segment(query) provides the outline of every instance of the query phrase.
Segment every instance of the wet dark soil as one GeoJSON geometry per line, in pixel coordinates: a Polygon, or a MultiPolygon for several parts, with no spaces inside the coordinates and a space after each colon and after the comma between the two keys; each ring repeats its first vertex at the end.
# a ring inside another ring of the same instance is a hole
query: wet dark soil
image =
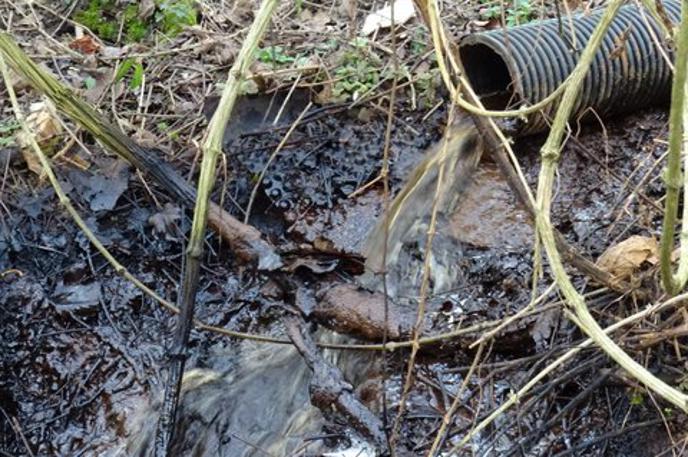
{"type": "MultiPolygon", "coordinates": [[[[0,448],[3,455],[80,456],[106,455],[125,439],[136,409],[160,392],[166,349],[175,318],[117,275],[74,225],[49,188],[21,165],[13,164],[4,185],[0,243],[0,448]]],[[[347,197],[378,174],[384,138],[384,118],[359,121],[355,113],[333,108],[301,123],[265,174],[250,220],[285,251],[308,249],[356,253],[382,209],[379,185],[354,198],[347,197]]],[[[538,388],[517,409],[480,436],[473,446],[480,455],[521,455],[523,449],[536,455],[649,455],[668,438],[651,399],[636,391],[597,351],[589,350],[538,388]],[[605,382],[583,395],[603,368],[611,370],[605,382]],[[612,434],[624,425],[640,425],[633,432],[612,434]],[[628,440],[648,432],[652,440],[628,440]]],[[[666,114],[655,110],[608,123],[605,130],[590,125],[564,149],[558,178],[554,211],[555,224],[586,256],[596,259],[608,245],[636,233],[657,235],[661,214],[651,203],[662,197],[661,166],[652,166],[665,150],[666,114]],[[638,184],[644,197],[630,195],[638,184]]],[[[488,159],[472,186],[471,203],[445,218],[446,229],[460,241],[463,252],[461,285],[450,294],[433,298],[427,335],[509,315],[526,305],[531,297],[532,256],[525,216],[488,159]]],[[[128,166],[97,164],[85,173],[63,166],[58,173],[89,226],[122,264],[162,296],[175,300],[190,216],[152,185],[145,186],[128,166]]],[[[456,425],[447,441],[451,444],[558,354],[582,337],[555,309],[514,326],[490,348],[484,367],[468,382],[456,425]]],[[[268,279],[238,266],[224,245],[209,234],[197,310],[199,319],[228,329],[261,333],[276,332],[274,322],[280,314],[283,291],[268,279]]],[[[415,455],[423,455],[472,360],[472,350],[424,351],[418,381],[409,402],[402,443],[415,455]]],[[[255,180],[285,132],[262,122],[262,117],[230,131],[227,138],[229,181],[219,183],[215,201],[224,197],[226,209],[241,217],[255,180]]],[[[392,135],[392,187],[398,190],[406,173],[441,133],[442,110],[422,124],[417,115],[400,113],[392,135]]],[[[188,366],[229,371],[237,341],[210,333],[193,331],[188,366]]],[[[540,136],[518,141],[516,148],[527,178],[533,186],[537,178],[540,136]]],[[[589,303],[604,323],[625,312],[633,304],[604,293],[589,303]]],[[[400,389],[405,353],[391,354],[388,404],[393,405],[400,389]]],[[[651,368],[668,373],[679,363],[673,350],[657,346],[651,368]]],[[[312,284],[322,278],[310,270],[303,276],[312,284]]],[[[672,430],[678,419],[662,405],[672,430]]],[[[351,280],[349,272],[334,270],[339,280],[351,280]]],[[[295,115],[290,111],[277,125],[288,125],[295,115]]],[[[575,282],[587,291],[594,288],[578,276],[575,282]]]]}

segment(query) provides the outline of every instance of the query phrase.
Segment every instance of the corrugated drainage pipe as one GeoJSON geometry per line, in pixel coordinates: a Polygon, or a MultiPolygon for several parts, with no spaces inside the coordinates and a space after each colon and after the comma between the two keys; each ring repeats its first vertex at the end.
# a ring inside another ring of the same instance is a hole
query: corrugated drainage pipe
{"type": "MultiPolygon", "coordinates": [[[[598,9],[587,14],[574,16],[571,21],[566,17],[536,22],[530,24],[468,35],[459,41],[459,50],[468,78],[486,106],[492,109],[503,109],[536,103],[552,93],[572,72],[602,12],[598,9]]],[[[605,37],[585,79],[574,112],[574,119],[592,109],[600,116],[626,112],[653,104],[664,102],[669,99],[671,83],[671,69],[660,52],[663,33],[647,12],[634,4],[620,8],[605,37]]],[[[556,102],[540,114],[530,115],[526,122],[517,122],[511,131],[523,135],[544,131],[556,108],[556,102]]],[[[663,4],[668,17],[675,23],[679,22],[681,4],[675,0],[665,0],[663,4]]]]}

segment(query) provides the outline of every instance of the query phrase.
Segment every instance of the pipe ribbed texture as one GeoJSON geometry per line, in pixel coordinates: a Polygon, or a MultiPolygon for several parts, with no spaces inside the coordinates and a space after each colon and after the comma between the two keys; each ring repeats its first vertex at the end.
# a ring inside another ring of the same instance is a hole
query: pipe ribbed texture
{"type": "MultiPolygon", "coordinates": [[[[552,93],[571,73],[602,12],[599,8],[586,15],[563,16],[561,21],[553,19],[510,28],[503,28],[466,36],[459,43],[460,54],[469,80],[488,108],[501,109],[536,103],[552,93]]],[[[576,119],[592,110],[601,117],[611,114],[621,113],[669,100],[672,75],[670,67],[660,52],[659,46],[664,46],[662,30],[646,11],[633,4],[621,8],[606,34],[584,81],[573,115],[576,119]]],[[[526,122],[519,122],[515,132],[524,135],[544,130],[556,107],[556,102],[541,113],[529,116],[526,122]]],[[[668,17],[675,23],[679,21],[681,4],[675,0],[664,0],[663,5],[668,17]]]]}

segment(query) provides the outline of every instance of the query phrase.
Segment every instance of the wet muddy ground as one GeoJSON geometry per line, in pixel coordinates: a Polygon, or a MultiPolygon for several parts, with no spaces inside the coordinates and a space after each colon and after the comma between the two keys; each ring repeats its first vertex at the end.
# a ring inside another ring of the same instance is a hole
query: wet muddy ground
{"type": "MultiPolygon", "coordinates": [[[[2,199],[6,214],[0,225],[0,341],[2,346],[0,388],[0,449],[4,455],[105,455],[125,439],[136,409],[160,391],[166,346],[174,323],[173,317],[112,271],[61,209],[52,190],[16,162],[5,164],[2,199]]],[[[378,117],[364,123],[344,111],[303,123],[267,173],[250,220],[284,250],[310,248],[356,253],[382,209],[379,186],[351,199],[347,196],[377,175],[383,143],[384,121],[378,117]]],[[[678,431],[682,418],[636,389],[597,351],[590,349],[535,390],[512,414],[508,414],[473,445],[481,455],[576,455],[647,456],[671,445],[666,430],[678,431]],[[605,380],[593,386],[602,372],[605,380]]],[[[594,260],[612,243],[636,233],[657,234],[661,215],[653,205],[663,194],[656,161],[665,150],[666,114],[656,110],[610,122],[604,131],[591,125],[563,153],[556,191],[554,220],[566,237],[594,260]],[[629,195],[639,182],[643,197],[629,195]]],[[[465,206],[443,220],[443,228],[460,240],[463,251],[461,286],[454,293],[431,300],[429,334],[506,316],[525,306],[530,297],[532,228],[488,157],[471,185],[465,206]]],[[[162,295],[174,300],[181,273],[184,241],[190,217],[153,185],[145,186],[130,168],[105,161],[87,172],[62,167],[59,171],[63,184],[95,233],[127,268],[162,295]]],[[[458,438],[561,351],[582,338],[555,307],[518,323],[494,341],[482,367],[468,384],[457,424],[447,443],[458,438]]],[[[225,246],[209,234],[197,310],[199,319],[228,329],[261,333],[275,332],[274,320],[281,314],[273,283],[263,276],[237,267],[225,246]]],[[[431,442],[441,417],[473,359],[464,342],[448,343],[422,353],[418,381],[409,401],[402,442],[412,455],[422,455],[431,442]]],[[[282,135],[278,130],[228,138],[230,179],[225,190],[225,207],[239,215],[235,205],[246,206],[253,177],[258,173],[282,135]]],[[[393,132],[393,187],[398,190],[405,174],[439,136],[444,114],[439,112],[417,132],[400,122],[393,132]]],[[[235,362],[237,341],[211,333],[193,331],[188,366],[226,370],[235,362]]],[[[589,303],[603,323],[640,305],[604,292],[589,303]]],[[[650,369],[676,381],[682,364],[674,351],[661,345],[653,350],[650,369]]],[[[516,148],[529,181],[536,181],[540,136],[518,141],[516,148]]],[[[389,406],[393,408],[406,355],[399,351],[390,356],[389,406]]],[[[588,292],[599,288],[580,279],[577,284],[588,292]]],[[[340,434],[345,425],[333,425],[328,431],[340,434]]],[[[322,277],[305,272],[310,282],[322,277]]]]}
{"type": "MultiPolygon", "coordinates": [[[[114,272],[63,210],[49,185],[27,169],[16,146],[0,145],[0,456],[109,456],[126,440],[141,408],[161,393],[174,317],[114,272]]],[[[375,109],[347,109],[348,104],[314,105],[267,170],[249,218],[285,254],[293,271],[276,278],[239,265],[224,243],[208,233],[196,311],[199,320],[230,330],[283,337],[280,321],[295,291],[285,288],[284,275],[313,290],[333,282],[354,282],[363,270],[362,245],[383,211],[380,184],[349,197],[379,174],[387,115],[376,100],[375,109]]],[[[639,457],[682,454],[686,418],[639,387],[598,351],[590,348],[536,386],[517,406],[476,437],[460,455],[639,457]]],[[[597,259],[607,247],[638,233],[658,237],[664,188],[661,178],[667,133],[667,111],[659,108],[575,130],[562,155],[553,208],[553,222],[569,241],[591,259],[597,259]]],[[[425,336],[510,317],[529,302],[532,292],[532,227],[493,162],[485,156],[457,212],[441,215],[437,246],[458,251],[460,278],[453,291],[430,297],[425,336]]],[[[80,133],[92,156],[73,145],[56,169],[65,190],[94,233],[127,269],[161,295],[174,302],[178,290],[191,214],[133,168],[111,158],[86,134],[80,133]]],[[[220,81],[233,55],[223,42],[210,50],[175,53],[147,65],[152,95],[141,117],[138,95],[117,89],[118,103],[102,102],[103,111],[123,119],[146,119],[145,128],[122,122],[146,146],[158,146],[180,174],[192,181],[198,168],[191,140],[176,148],[156,122],[161,119],[195,142],[215,105],[206,76],[220,81]]],[[[443,449],[448,450],[477,423],[559,355],[584,338],[566,318],[555,294],[539,310],[507,327],[487,345],[484,358],[462,392],[460,407],[443,449]]],[[[225,138],[226,162],[221,162],[214,199],[241,220],[261,171],[288,129],[320,87],[295,92],[288,107],[272,125],[284,95],[250,97],[239,103],[225,138]]],[[[422,348],[399,444],[409,456],[426,455],[441,421],[471,366],[476,351],[468,347],[480,334],[470,334],[422,348]]],[[[446,105],[432,113],[411,111],[402,96],[392,133],[391,182],[393,193],[400,189],[407,174],[440,137],[445,123],[446,105]]],[[[643,333],[681,325],[681,317],[667,313],[616,335],[625,349],[674,386],[685,382],[684,337],[647,347],[640,344],[643,333]]],[[[609,325],[659,297],[655,267],[647,261],[636,279],[643,293],[619,296],[577,275],[574,280],[602,325],[609,325]]],[[[193,330],[187,366],[234,373],[247,344],[227,336],[193,330]]],[[[270,40],[300,45],[329,40],[335,32],[346,34],[347,13],[326,6],[328,23],[300,20],[272,29],[270,40]]],[[[62,79],[77,88],[91,72],[104,82],[110,76],[68,56],[42,60],[62,79]]],[[[400,349],[388,355],[387,405],[391,421],[397,408],[408,353],[400,349]]],[[[541,135],[518,140],[514,146],[531,188],[537,181],[541,135]]],[[[334,416],[315,437],[334,449],[349,445],[351,425],[334,416]]],[[[459,8],[444,17],[454,36],[479,28],[476,11],[459,8]]],[[[359,391],[368,404],[380,403],[379,384],[359,391]]],[[[28,25],[16,33],[50,50],[28,25]]],[[[19,95],[24,106],[40,98],[24,88],[19,95]]],[[[226,35],[242,25],[217,18],[226,35]]],[[[43,18],[46,29],[58,31],[61,18],[43,18]]],[[[197,31],[183,37],[196,45],[206,38],[197,31]]],[[[401,309],[399,319],[415,320],[413,310],[401,309]]],[[[13,117],[6,102],[0,110],[2,120],[13,117]]],[[[405,46],[412,47],[415,30],[407,32],[405,46]]],[[[549,284],[546,264],[540,292],[549,284]]],[[[359,2],[361,20],[370,5],[359,2]]],[[[100,98],[97,91],[84,94],[93,102],[100,98]]]]}

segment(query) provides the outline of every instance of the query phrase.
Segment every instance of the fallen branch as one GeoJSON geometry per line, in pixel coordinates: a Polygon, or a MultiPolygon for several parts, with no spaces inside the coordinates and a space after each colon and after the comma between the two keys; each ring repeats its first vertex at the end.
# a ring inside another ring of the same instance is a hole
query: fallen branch
{"type": "MultiPolygon", "coordinates": [[[[0,32],[0,51],[10,66],[35,89],[49,98],[61,112],[94,136],[106,149],[127,161],[138,169],[147,173],[181,204],[189,208],[193,206],[196,199],[196,192],[171,166],[158,157],[150,150],[140,146],[109,121],[91,105],[76,96],[70,88],[61,83],[46,71],[41,68],[22,51],[8,34],[0,32]]],[[[247,262],[255,264],[261,269],[271,270],[279,267],[281,262],[273,246],[262,238],[261,234],[257,229],[238,220],[214,203],[210,203],[208,211],[209,226],[229,244],[238,257],[247,262]]]]}
{"type": "Polygon", "coordinates": [[[333,407],[344,416],[354,429],[373,440],[378,447],[382,448],[387,441],[382,422],[354,396],[352,386],[346,382],[339,369],[325,361],[307,331],[305,322],[300,318],[293,316],[288,316],[285,320],[287,334],[313,374],[309,387],[311,402],[325,413],[331,412],[333,407]]]}

